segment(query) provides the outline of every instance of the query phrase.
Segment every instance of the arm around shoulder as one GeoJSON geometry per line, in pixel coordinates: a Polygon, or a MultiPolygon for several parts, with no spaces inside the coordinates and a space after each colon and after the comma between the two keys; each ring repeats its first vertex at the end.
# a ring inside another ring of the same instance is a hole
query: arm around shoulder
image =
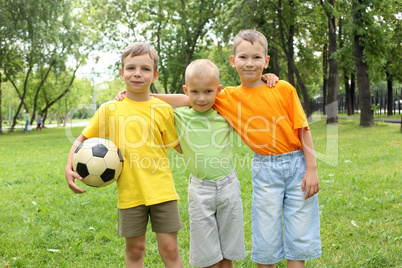
{"type": "Polygon", "coordinates": [[[152,96],[164,101],[170,105],[175,108],[177,107],[181,107],[185,106],[189,107],[191,106],[187,95],[183,94],[150,94],[150,96],[152,96]]]}

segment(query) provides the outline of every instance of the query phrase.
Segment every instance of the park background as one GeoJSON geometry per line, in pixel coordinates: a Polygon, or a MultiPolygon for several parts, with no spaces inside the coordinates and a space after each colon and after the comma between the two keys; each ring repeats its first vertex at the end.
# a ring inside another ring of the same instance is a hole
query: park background
{"type": "MultiPolygon", "coordinates": [[[[68,149],[82,127],[72,128],[70,123],[87,122],[99,105],[113,98],[125,85],[119,78],[120,52],[132,41],[150,42],[160,54],[159,77],[151,92],[166,93],[181,92],[184,81],[184,70],[191,61],[200,58],[210,58],[220,68],[221,82],[224,86],[240,84],[239,76],[229,63],[232,39],[240,30],[252,28],[261,31],[268,39],[271,59],[268,71],[295,85],[311,125],[321,179],[320,204],[322,225],[323,257],[307,263],[307,267],[399,267],[401,260],[401,235],[400,228],[402,143],[399,125],[382,122],[401,122],[401,67],[402,15],[400,1],[358,0],[298,1],[294,0],[260,1],[210,1],[170,0],[166,1],[88,0],[0,0],[0,133],[0,190],[3,203],[0,209],[0,266],[9,267],[122,267],[124,260],[124,241],[115,234],[117,218],[115,185],[101,189],[89,189],[89,193],[79,196],[72,194],[65,183],[64,170],[68,149]],[[24,110],[30,113],[30,123],[34,125],[39,114],[45,118],[45,126],[55,124],[63,127],[22,134],[20,128],[24,123],[22,116],[24,110]]],[[[252,267],[248,252],[251,248],[250,219],[251,184],[248,164],[252,156],[248,148],[236,141],[237,171],[241,174],[248,256],[244,262],[236,263],[236,267],[252,267]]],[[[180,205],[184,227],[179,236],[182,256],[185,263],[188,258],[188,220],[186,200],[186,188],[188,172],[174,167],[175,183],[181,199],[180,205]]],[[[147,267],[161,267],[153,235],[148,235],[147,267]]]]}

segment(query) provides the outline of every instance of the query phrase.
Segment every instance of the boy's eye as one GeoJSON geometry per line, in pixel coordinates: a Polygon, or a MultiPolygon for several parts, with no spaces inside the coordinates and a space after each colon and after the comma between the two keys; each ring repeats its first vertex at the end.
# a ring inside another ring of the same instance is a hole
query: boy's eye
{"type": "Polygon", "coordinates": [[[196,90],[192,90],[192,91],[190,92],[194,94],[198,92],[196,90]]]}

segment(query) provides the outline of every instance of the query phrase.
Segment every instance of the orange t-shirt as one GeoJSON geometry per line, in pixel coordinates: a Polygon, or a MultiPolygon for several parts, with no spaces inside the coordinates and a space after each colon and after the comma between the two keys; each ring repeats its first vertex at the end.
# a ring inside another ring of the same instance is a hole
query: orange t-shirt
{"type": "Polygon", "coordinates": [[[281,154],[297,150],[301,148],[301,143],[298,134],[298,128],[308,127],[308,123],[296,91],[294,87],[286,81],[280,80],[275,87],[270,88],[265,85],[257,88],[246,88],[242,86],[232,87],[227,87],[217,96],[214,107],[234,128],[239,134],[244,142],[256,153],[263,155],[281,154]]]}

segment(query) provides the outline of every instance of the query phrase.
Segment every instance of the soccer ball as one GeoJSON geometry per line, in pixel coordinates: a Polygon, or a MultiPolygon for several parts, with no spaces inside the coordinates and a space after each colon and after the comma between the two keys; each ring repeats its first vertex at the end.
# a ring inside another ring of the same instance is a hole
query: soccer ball
{"type": "Polygon", "coordinates": [[[81,181],[86,184],[93,187],[103,187],[108,185],[117,180],[123,168],[123,158],[121,153],[117,146],[112,141],[101,138],[90,138],[81,143],[74,152],[73,159],[73,169],[83,178],[81,181]]]}

